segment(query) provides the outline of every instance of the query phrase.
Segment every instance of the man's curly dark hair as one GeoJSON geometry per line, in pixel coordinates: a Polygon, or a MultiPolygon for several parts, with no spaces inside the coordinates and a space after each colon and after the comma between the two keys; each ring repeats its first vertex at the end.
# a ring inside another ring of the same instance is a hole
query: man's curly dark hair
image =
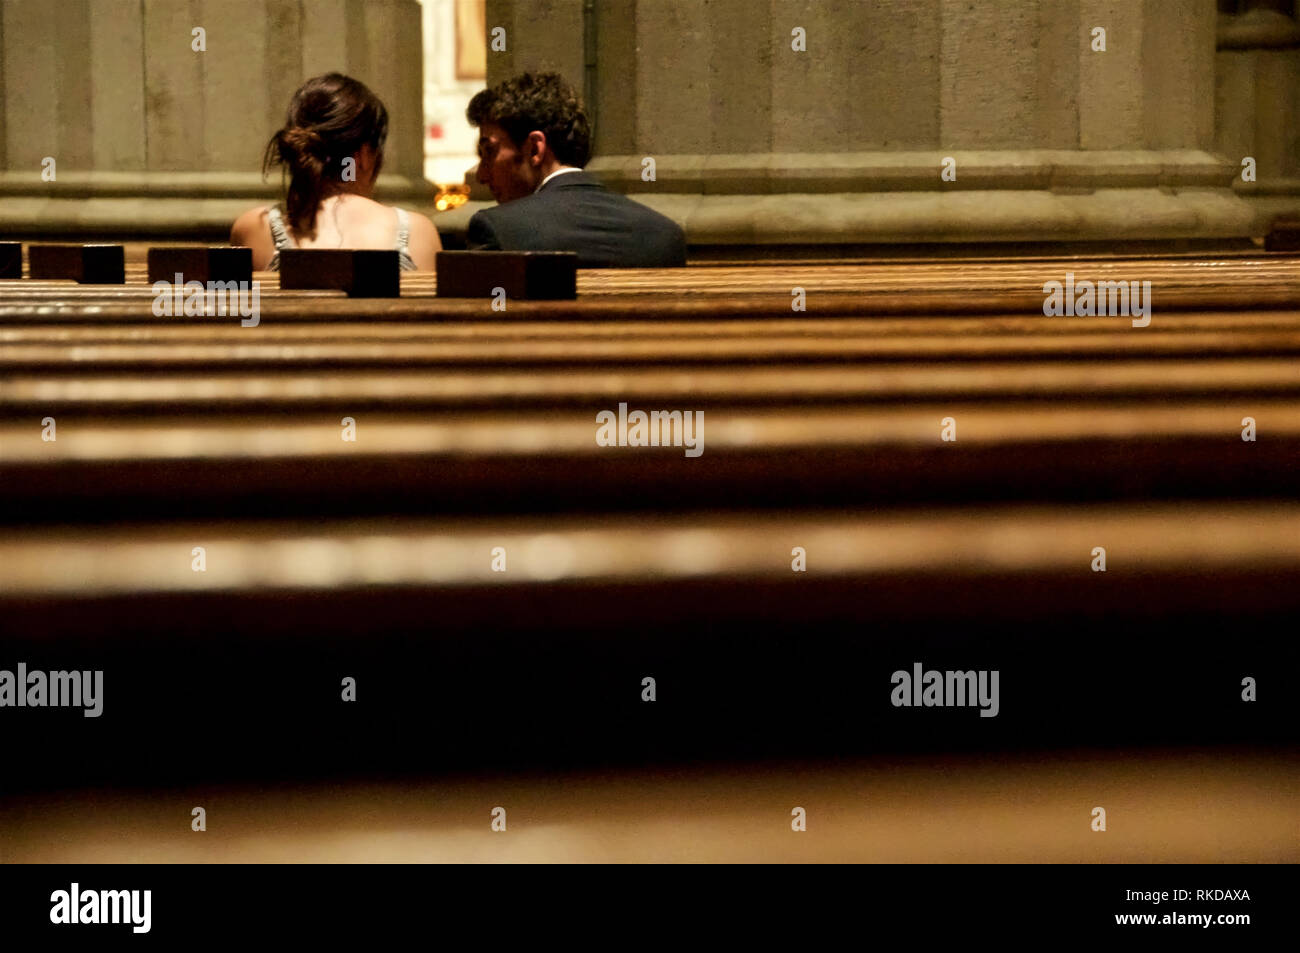
{"type": "Polygon", "coordinates": [[[541,131],[558,160],[567,166],[584,167],[591,157],[591,136],[589,120],[577,92],[557,73],[524,73],[477,93],[467,107],[467,119],[472,126],[479,127],[485,122],[495,122],[508,134],[516,146],[520,146],[532,131],[541,131]]]}

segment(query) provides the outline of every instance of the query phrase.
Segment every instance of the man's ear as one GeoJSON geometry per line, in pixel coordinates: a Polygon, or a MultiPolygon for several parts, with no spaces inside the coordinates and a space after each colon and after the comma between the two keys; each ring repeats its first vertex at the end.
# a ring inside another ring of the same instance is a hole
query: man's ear
{"type": "Polygon", "coordinates": [[[540,166],[544,159],[548,147],[545,132],[535,130],[529,133],[527,140],[526,156],[529,163],[534,166],[540,166]]]}

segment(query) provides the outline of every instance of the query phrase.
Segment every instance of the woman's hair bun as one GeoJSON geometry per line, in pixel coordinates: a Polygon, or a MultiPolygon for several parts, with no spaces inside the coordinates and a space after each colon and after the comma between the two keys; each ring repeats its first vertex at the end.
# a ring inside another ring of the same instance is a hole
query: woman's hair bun
{"type": "Polygon", "coordinates": [[[324,140],[317,132],[308,128],[295,126],[282,129],[279,138],[282,149],[298,155],[309,155],[322,158],[324,140]]]}

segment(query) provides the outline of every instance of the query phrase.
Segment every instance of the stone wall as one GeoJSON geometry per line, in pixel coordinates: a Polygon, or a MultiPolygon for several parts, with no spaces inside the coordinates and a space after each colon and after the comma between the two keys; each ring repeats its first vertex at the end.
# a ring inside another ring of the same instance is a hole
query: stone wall
{"type": "Polygon", "coordinates": [[[1216,60],[1216,151],[1240,166],[1233,189],[1251,204],[1261,222],[1283,214],[1300,214],[1300,28],[1294,3],[1271,0],[1246,0],[1240,3],[1221,4],[1216,60]],[[1242,161],[1254,158],[1254,182],[1248,181],[1240,174],[1242,161]]]}
{"type": "Polygon", "coordinates": [[[848,243],[1241,240],[1264,231],[1261,214],[1233,188],[1240,157],[1222,155],[1216,135],[1216,10],[1214,0],[890,0],[832,3],[821,0],[610,0],[589,6],[581,0],[488,0],[488,24],[506,27],[510,48],[489,55],[489,82],[528,68],[557,68],[584,89],[595,116],[597,154],[590,167],[610,184],[682,221],[693,245],[834,244],[848,243]],[[806,36],[805,51],[791,48],[796,27],[806,36]],[[647,157],[655,160],[655,181],[643,175],[647,157]],[[1105,50],[1096,49],[1095,27],[1105,29],[1105,50]],[[946,160],[955,177],[941,177],[946,160]]]}
{"type": "MultiPolygon", "coordinates": [[[[504,28],[507,49],[488,53],[489,83],[526,69],[558,69],[584,90],[596,127],[594,170],[609,183],[681,221],[694,247],[1046,241],[1239,241],[1262,234],[1278,212],[1300,209],[1300,37],[1293,0],[1191,0],[488,0],[488,29],[504,28]],[[1244,156],[1256,158],[1256,182],[1240,177],[1244,156]],[[803,32],[806,49],[791,49],[795,28],[803,32]],[[1098,26],[1106,31],[1104,51],[1093,49],[1098,26]]],[[[189,233],[217,236],[242,209],[280,194],[280,182],[260,179],[259,158],[295,87],[307,76],[337,68],[363,79],[387,101],[393,121],[381,197],[425,208],[431,197],[421,173],[423,123],[420,12],[416,0],[5,0],[0,18],[0,222],[10,234],[189,233]],[[206,53],[191,50],[191,29],[206,29],[206,53]],[[57,160],[57,182],[41,181],[41,161],[57,160]]],[[[436,220],[452,241],[481,203],[473,202],[436,220]]]]}
{"type": "Polygon", "coordinates": [[[423,180],[422,51],[419,5],[413,0],[161,0],[4,0],[0,13],[3,113],[0,135],[0,223],[8,232],[221,233],[243,209],[281,194],[278,173],[264,183],[260,171],[263,148],[283,120],[292,92],[308,77],[337,69],[364,81],[385,101],[391,116],[381,188],[389,196],[424,201],[430,192],[423,180]],[[55,182],[41,180],[43,158],[55,158],[55,182]],[[204,29],[204,51],[194,50],[194,28],[204,29]]]}

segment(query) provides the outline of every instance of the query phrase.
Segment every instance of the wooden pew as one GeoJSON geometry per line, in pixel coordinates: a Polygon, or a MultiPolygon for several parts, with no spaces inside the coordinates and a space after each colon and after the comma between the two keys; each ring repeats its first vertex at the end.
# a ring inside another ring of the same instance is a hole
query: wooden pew
{"type": "MultiPolygon", "coordinates": [[[[876,583],[971,582],[1007,576],[1036,580],[1016,606],[1002,609],[1018,617],[1131,605],[1135,591],[1161,594],[1160,609],[1215,607],[1222,591],[1252,592],[1265,600],[1242,611],[1300,607],[1300,585],[1275,585],[1280,581],[1300,581],[1300,504],[1289,502],[1112,503],[957,507],[938,512],[915,508],[871,511],[684,514],[611,516],[594,525],[586,514],[442,520],[412,515],[398,530],[385,520],[355,520],[327,528],[277,521],[143,524],[97,528],[14,528],[0,544],[1,599],[9,603],[64,596],[83,601],[128,596],[218,596],[235,591],[258,597],[292,590],[313,593],[312,618],[328,616],[330,603],[388,588],[439,594],[445,623],[473,624],[484,596],[518,587],[554,591],[541,597],[569,604],[591,598],[592,625],[612,620],[633,606],[669,619],[689,618],[696,606],[655,604],[661,589],[683,584],[724,598],[771,588],[761,612],[779,611],[781,619],[822,618],[828,605],[807,603],[804,591],[859,600],[870,586],[872,608],[913,619],[963,616],[973,607],[996,610],[1003,593],[972,585],[968,605],[910,605],[876,583]],[[1090,573],[1091,548],[1101,540],[1142,572],[1090,573]],[[803,544],[817,565],[817,574],[801,577],[791,571],[790,546],[803,544]],[[188,544],[201,539],[210,549],[208,569],[192,572],[188,544]],[[515,557],[507,572],[492,570],[491,549],[499,544],[515,557]],[[1188,577],[1214,577],[1213,590],[1180,588],[1188,577]]],[[[734,605],[746,617],[758,609],[734,605]]]]}
{"type": "Polygon", "coordinates": [[[424,772],[727,758],[863,756],[897,751],[1163,744],[1284,745],[1293,734],[1284,714],[1294,681],[1290,648],[1271,635],[1300,609],[1300,506],[1294,503],[1069,504],[792,512],[533,514],[516,517],[204,521],[12,528],[0,544],[0,639],[20,659],[105,671],[118,731],[148,731],[165,762],[126,765],[111,747],[80,751],[77,761],[48,758],[80,738],[81,719],[50,720],[12,741],[10,757],[42,768],[44,783],[189,784],[200,778],[311,778],[338,771],[341,750],[349,772],[424,772]],[[967,709],[913,718],[888,704],[890,672],[916,663],[1000,671],[1004,706],[994,720],[967,709]],[[1259,671],[1277,693],[1253,707],[1240,704],[1240,677],[1259,671]],[[341,676],[357,677],[365,702],[354,710],[338,702],[341,676]],[[658,680],[661,706],[640,708],[643,677],[658,680]],[[1075,660],[1081,649],[1123,659],[1119,666],[1075,660]],[[1107,549],[1108,572],[1091,571],[1097,545],[1107,549]],[[796,547],[807,552],[808,572],[791,571],[796,547]],[[508,560],[504,573],[491,568],[498,548],[508,560]],[[198,547],[206,569],[192,570],[198,547]]]}
{"type": "Polygon", "coordinates": [[[499,325],[442,324],[426,329],[403,324],[274,326],[250,336],[235,323],[168,326],[41,325],[0,328],[0,367],[10,370],[51,370],[88,362],[106,370],[131,369],[144,372],[173,368],[390,366],[395,367],[450,366],[454,367],[588,365],[827,363],[939,360],[943,361],[1160,357],[1283,356],[1300,350],[1300,323],[1293,312],[1253,312],[1234,314],[1229,319],[1204,313],[1172,316],[1143,331],[1140,341],[1112,318],[1082,318],[1070,325],[1008,315],[959,323],[948,319],[828,319],[749,321],[702,326],[685,322],[621,323],[610,326],[556,322],[499,325]]]}
{"type": "MultiPolygon", "coordinates": [[[[65,448],[69,423],[101,444],[125,433],[112,427],[133,426],[132,446],[192,448],[190,468],[230,466],[206,442],[224,425],[197,423],[207,416],[275,408],[278,413],[379,415],[375,434],[407,433],[397,415],[415,410],[459,415],[441,439],[476,440],[481,459],[464,461],[467,467],[503,456],[499,449],[521,440],[543,445],[538,425],[518,417],[521,408],[550,408],[541,426],[573,433],[573,443],[555,449],[553,470],[590,455],[593,411],[623,402],[650,408],[708,410],[716,457],[704,498],[735,477],[761,499],[774,492],[755,475],[772,470],[763,462],[795,451],[782,437],[816,415],[823,421],[816,436],[797,448],[826,487],[845,485],[825,459],[861,479],[870,499],[925,485],[934,494],[997,484],[997,468],[989,464],[1008,445],[1030,455],[1006,484],[1024,490],[1049,471],[1053,453],[1075,461],[1069,473],[1098,471],[1085,465],[1104,446],[1100,459],[1116,462],[1126,449],[1147,462],[1142,487],[1154,487],[1177,467],[1193,478],[1172,482],[1221,492],[1249,472],[1259,486],[1283,487],[1293,439],[1284,421],[1297,390],[1293,356],[1299,341],[1292,311],[1190,312],[1163,319],[1157,328],[1116,330],[1114,318],[956,317],[703,319],[717,304],[701,306],[666,291],[667,306],[696,308],[687,320],[400,323],[426,316],[423,305],[384,304],[389,321],[371,326],[354,323],[359,303],[291,296],[273,304],[278,318],[296,307],[303,322],[339,305],[353,323],[278,323],[250,334],[248,329],[200,322],[150,322],[142,304],[34,306],[21,295],[3,297],[0,363],[12,376],[0,383],[0,415],[15,422],[3,438],[15,448],[5,458],[24,471],[29,489],[41,486],[42,473],[91,465],[81,444],[69,459],[41,447],[45,468],[24,457],[25,434],[16,421],[35,414],[63,416],[65,448]],[[1237,438],[1243,418],[1262,408],[1263,427],[1274,438],[1265,450],[1224,463],[1215,440],[1237,438]],[[938,421],[961,420],[962,442],[937,445],[938,421]],[[949,481],[915,479],[946,452],[949,481]],[[133,422],[140,418],[185,412],[196,422],[133,422]],[[1159,412],[1131,402],[1159,396],[1165,401],[1159,412]],[[116,315],[145,318],[144,324],[123,325],[116,315]],[[1161,454],[1141,453],[1154,436],[1161,454]],[[1212,401],[1231,399],[1233,406],[1216,412],[1212,401]],[[882,458],[881,432],[895,452],[882,458]],[[854,427],[873,433],[853,440],[854,427]],[[990,401],[1019,402],[1001,410],[990,401]]],[[[1226,268],[1264,269],[1239,293],[1243,301],[1273,281],[1288,259],[1144,262],[1144,266],[1210,275],[1219,284],[1226,268]]],[[[749,273],[751,285],[775,283],[774,274],[834,273],[834,281],[865,281],[874,269],[711,269],[700,282],[715,281],[719,273],[749,273]]],[[[601,474],[588,487],[613,486],[615,475],[640,464],[612,461],[613,453],[581,465],[601,474]]],[[[959,268],[948,261],[911,269],[928,280],[951,281],[959,268]]],[[[595,280],[636,285],[643,279],[623,272],[592,275],[595,280]]],[[[588,316],[601,308],[630,310],[600,297],[579,304],[588,316]]],[[[1101,485],[1117,488],[1134,478],[1113,468],[1101,485]]],[[[409,455],[433,463],[440,451],[414,449],[409,455]]],[[[1001,262],[1005,271],[1038,267],[1038,262],[1001,262]]],[[[323,467],[360,456],[314,458],[323,467]]],[[[1077,493],[1084,480],[1057,477],[1077,493]]],[[[660,462],[644,465],[658,477],[666,472],[660,462]]],[[[112,469],[111,455],[92,465],[112,469]]]]}
{"type": "Polygon", "coordinates": [[[743,863],[1259,863],[1296,863],[1300,856],[1295,839],[1282,836],[1300,808],[1300,765],[1285,756],[1210,747],[1192,752],[1163,749],[1059,752],[1052,757],[904,758],[685,768],[482,777],[337,785],[192,789],[221,821],[198,838],[176,820],[176,791],[89,792],[57,799],[15,798],[0,823],[7,858],[16,863],[296,863],[743,863]],[[1122,792],[1124,814],[1143,819],[1121,838],[1097,836],[1077,824],[1079,804],[1096,800],[1096,791],[1122,792]],[[485,819],[495,804],[509,805],[510,837],[492,833],[485,819]],[[791,837],[789,817],[794,804],[811,805],[807,834],[791,837]],[[1008,789],[1017,791],[1015,811],[1006,809],[1008,789]]]}
{"type": "Polygon", "coordinates": [[[771,507],[991,500],[1294,497],[1300,466],[1300,400],[1253,397],[1226,403],[1209,400],[1149,403],[1073,401],[1066,407],[1011,401],[868,407],[729,406],[707,410],[696,438],[703,454],[690,459],[683,448],[599,447],[593,413],[575,410],[417,414],[313,409],[287,418],[264,415],[225,417],[198,406],[186,417],[92,417],[58,412],[58,441],[41,442],[38,411],[0,425],[0,519],[22,521],[56,499],[64,519],[156,519],[168,514],[237,515],[391,512],[525,512],[538,506],[580,509],[771,507]],[[1256,442],[1241,441],[1242,418],[1252,416],[1261,435],[1256,442]],[[952,415],[958,440],[941,440],[942,420],[952,415]],[[343,441],[343,416],[351,417],[357,441],[343,441]]]}
{"type": "MultiPolygon", "coordinates": [[[[578,300],[593,296],[608,297],[669,298],[682,295],[737,298],[773,296],[781,299],[788,314],[792,288],[804,287],[813,309],[820,297],[852,294],[890,301],[900,297],[914,302],[941,297],[964,313],[999,309],[1001,301],[1028,302],[1033,312],[1041,314],[1045,283],[1074,274],[1077,280],[1149,280],[1159,309],[1185,307],[1184,301],[1197,295],[1208,306],[1233,308],[1267,300],[1295,304],[1300,256],[1262,255],[1218,260],[1180,259],[1120,259],[1100,260],[1052,259],[1029,262],[991,262],[972,265],[952,262],[829,266],[806,265],[652,270],[584,270],[578,274],[578,300]]],[[[340,292],[279,292],[276,273],[257,273],[268,294],[308,300],[340,299],[345,310],[358,302],[347,302],[340,292]]],[[[433,297],[436,292],[436,278],[430,273],[405,273],[402,277],[403,297],[433,297]]],[[[34,294],[75,294],[74,290],[56,284],[27,281],[17,291],[34,294]]],[[[143,270],[128,271],[128,281],[137,295],[150,295],[143,270]]],[[[375,309],[400,309],[397,302],[371,302],[375,309]]],[[[490,314],[487,302],[461,303],[490,314]]],[[[81,289],[82,294],[93,295],[96,289],[81,289]]]]}
{"type": "Polygon", "coordinates": [[[1043,400],[1225,397],[1248,405],[1253,398],[1294,396],[1300,393],[1300,363],[1286,357],[1191,360],[1061,361],[1028,364],[1010,361],[935,366],[921,362],[870,367],[786,364],[757,367],[655,367],[633,371],[549,368],[544,370],[291,370],[272,368],[260,373],[200,374],[172,371],[143,378],[74,369],[62,374],[13,375],[0,384],[5,416],[38,412],[165,413],[179,408],[188,411],[324,411],[518,409],[541,406],[576,408],[592,414],[626,401],[633,410],[705,410],[731,405],[858,403],[913,401],[959,403],[987,399],[1043,400]]]}
{"type": "MultiPolygon", "coordinates": [[[[198,322],[102,323],[102,306],[68,306],[85,323],[0,325],[0,418],[11,421],[0,436],[14,514],[49,486],[89,485],[85,506],[180,498],[183,481],[232,506],[223,475],[253,459],[234,447],[271,431],[300,449],[273,453],[267,479],[243,477],[248,498],[292,497],[295,480],[315,490],[302,498],[323,506],[332,467],[359,473],[387,454],[384,490],[410,500],[424,482],[460,507],[517,497],[518,447],[527,447],[533,475],[550,494],[578,486],[605,505],[616,504],[619,486],[689,486],[694,505],[717,504],[731,482],[746,500],[767,505],[788,492],[795,473],[837,501],[967,497],[1036,498],[1056,492],[1092,497],[1178,490],[1222,495],[1247,481],[1263,494],[1287,492],[1296,451],[1291,418],[1300,381],[1294,362],[1300,331],[1290,311],[1188,312],[1136,334],[1107,318],[949,317],[630,321],[604,325],[587,321],[457,322],[417,328],[401,322],[278,324],[256,330],[198,322]],[[595,446],[593,413],[623,403],[639,409],[707,410],[709,459],[702,464],[657,451],[652,459],[595,446]],[[247,417],[243,438],[220,415],[270,410],[311,416],[293,427],[247,417]],[[56,447],[31,442],[33,423],[48,413],[61,418],[64,442],[56,447]],[[340,416],[363,414],[364,447],[336,441],[340,416]],[[1248,416],[1270,437],[1263,445],[1239,440],[1248,416]],[[948,417],[961,429],[958,441],[945,445],[938,433],[948,417]],[[435,426],[421,429],[402,413],[440,414],[435,426]],[[471,473],[484,476],[476,494],[457,488],[471,473]],[[129,461],[129,479],[115,477],[115,463],[129,461]],[[113,446],[136,448],[118,459],[113,446]]],[[[5,298],[9,316],[48,318],[50,309],[5,298]]],[[[423,310],[395,302],[389,309],[409,319],[423,310]]],[[[768,269],[748,269],[759,283],[773,281],[768,269]]],[[[115,306],[139,318],[139,302],[115,306]]]]}
{"type": "Polygon", "coordinates": [[[800,756],[941,743],[970,748],[1171,741],[1280,741],[1279,724],[1238,703],[1242,671],[1293,672],[1284,647],[1267,637],[1300,609],[1300,516],[1294,505],[1300,437],[1296,259],[1261,255],[1208,261],[1129,259],[720,268],[580,274],[576,303],[514,302],[501,314],[480,303],[437,300],[430,276],[403,276],[403,300],[350,302],[337,293],[279,291],[268,275],[262,324],[155,317],[136,271],[119,294],[24,281],[0,292],[0,522],[0,629],[9,645],[101,659],[129,683],[127,724],[147,724],[140,680],[180,670],[164,701],[196,706],[213,746],[176,777],[313,776],[344,737],[360,751],[354,770],[419,769],[384,726],[488,723],[516,742],[484,752],[474,731],[439,731],[439,765],[543,763],[558,758],[800,756]],[[1021,687],[1038,669],[1067,668],[1055,690],[1078,703],[1055,713],[1051,684],[1036,688],[995,733],[968,724],[927,743],[933,723],[891,721],[878,686],[899,663],[965,651],[964,665],[999,665],[1021,687]],[[1066,273],[1153,281],[1154,323],[1135,330],[1125,318],[1042,317],[1043,283],[1066,273]],[[638,409],[705,410],[704,455],[596,446],[594,413],[622,402],[638,409]],[[261,676],[297,685],[255,715],[222,709],[224,657],[256,659],[261,676]],[[1094,665],[1061,663],[1073,651],[1124,658],[1129,676],[1156,687],[1089,713],[1089,677],[1108,699],[1117,683],[1094,665]],[[381,687],[378,720],[338,721],[337,678],[360,665],[381,687]],[[643,723],[636,692],[650,665],[683,702],[660,723],[643,723]],[[325,727],[288,742],[278,733],[298,709],[325,727]],[[438,677],[439,697],[423,704],[412,678],[427,670],[438,677]],[[1221,645],[1223,627],[1245,621],[1251,634],[1221,645]],[[40,440],[43,417],[58,418],[58,441],[40,440]],[[791,312],[791,288],[805,287],[808,312],[791,312]],[[1240,439],[1244,416],[1258,420],[1259,440],[1240,439]],[[357,442],[340,439],[341,417],[355,419],[357,442]],[[1176,659],[1156,632],[1181,631],[1176,659]],[[940,440],[942,418],[955,418],[958,440],[940,440]],[[510,555],[509,571],[491,570],[496,546],[510,555]],[[1099,545],[1109,554],[1105,574],[1090,567],[1099,545]],[[794,549],[807,551],[808,573],[793,571],[794,549]],[[205,548],[207,567],[193,571],[193,547],[205,548]]]}

